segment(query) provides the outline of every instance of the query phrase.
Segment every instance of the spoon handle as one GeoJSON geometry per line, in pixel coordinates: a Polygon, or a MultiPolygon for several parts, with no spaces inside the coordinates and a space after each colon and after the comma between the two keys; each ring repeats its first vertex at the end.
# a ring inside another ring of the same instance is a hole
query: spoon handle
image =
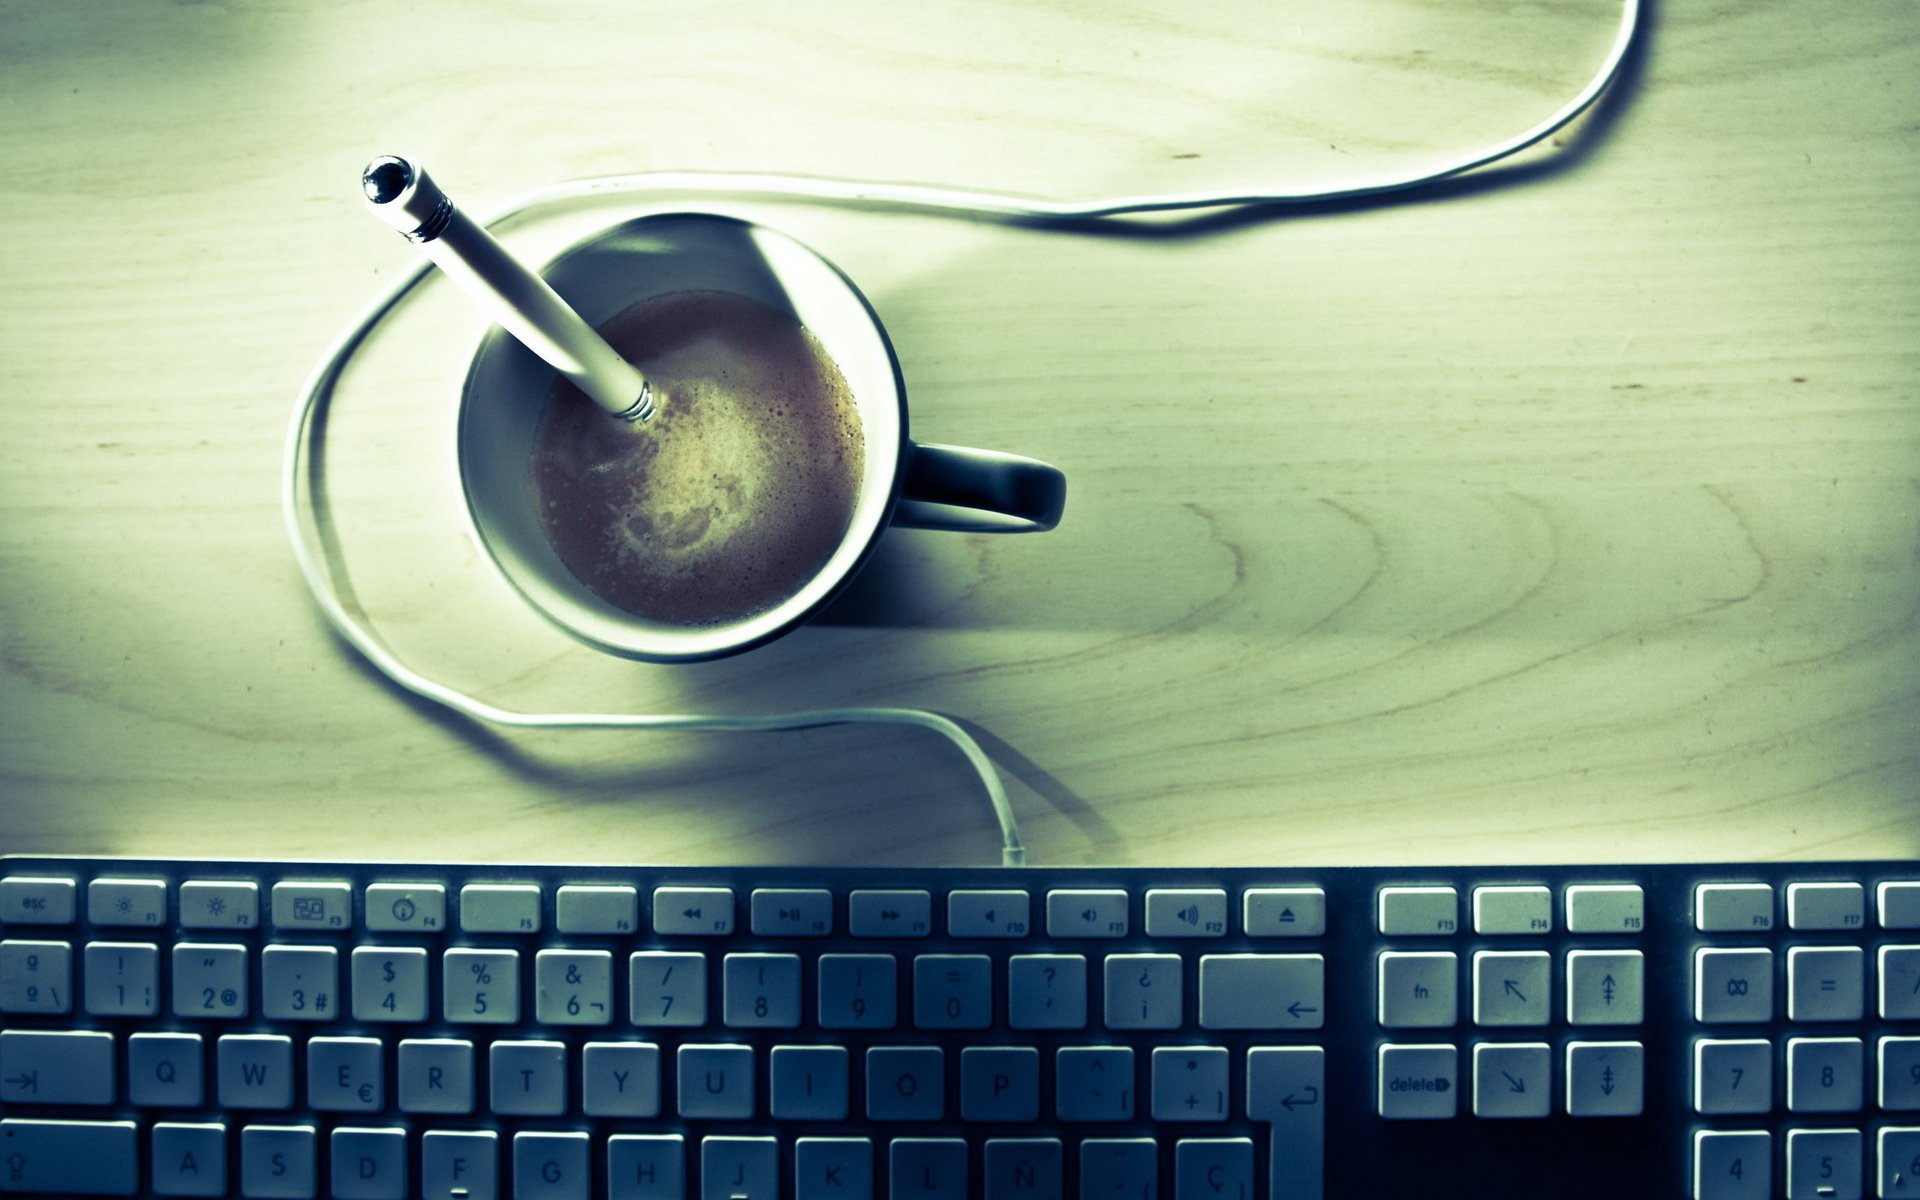
{"type": "Polygon", "coordinates": [[[609,413],[630,421],[645,421],[654,414],[652,389],[638,370],[625,360],[537,274],[520,262],[484,228],[460,211],[419,165],[394,155],[374,159],[362,173],[369,209],[385,223],[402,233],[506,330],[572,382],[609,413]]]}

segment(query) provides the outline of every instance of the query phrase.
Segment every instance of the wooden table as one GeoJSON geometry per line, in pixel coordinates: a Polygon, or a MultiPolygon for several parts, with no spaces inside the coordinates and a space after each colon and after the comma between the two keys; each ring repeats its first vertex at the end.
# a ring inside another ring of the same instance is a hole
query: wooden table
{"type": "MultiPolygon", "coordinates": [[[[1028,538],[898,532],[826,618],[765,650],[695,668],[631,665],[576,646],[517,607],[466,537],[450,467],[451,400],[482,323],[436,279],[389,320],[344,380],[325,436],[339,565],[382,638],[428,674],[514,708],[747,713],[854,703],[930,707],[969,721],[1005,770],[1034,862],[1459,863],[1915,855],[1920,831],[1920,5],[1659,0],[1643,47],[1600,110],[1538,152],[1406,202],[1235,214],[1171,229],[1064,231],[767,201],[671,200],[764,219],[824,251],[861,284],[889,326],[911,387],[915,436],[1022,451],[1060,464],[1072,486],[1060,529],[1028,538]]],[[[1620,11],[1611,0],[1290,3],[522,4],[10,4],[0,9],[0,241],[7,249],[0,303],[0,847],[23,851],[689,862],[990,863],[997,839],[976,779],[938,737],[863,726],[764,736],[494,732],[399,694],[332,637],[295,569],[280,516],[281,450],[296,388],[329,339],[414,253],[359,209],[357,171],[376,152],[412,151],[476,210],[556,179],[667,168],[745,169],[963,184],[1059,198],[1342,182],[1502,139],[1544,116],[1588,79],[1620,11]]],[[[576,205],[515,226],[510,242],[535,257],[660,199],[576,205]]]]}

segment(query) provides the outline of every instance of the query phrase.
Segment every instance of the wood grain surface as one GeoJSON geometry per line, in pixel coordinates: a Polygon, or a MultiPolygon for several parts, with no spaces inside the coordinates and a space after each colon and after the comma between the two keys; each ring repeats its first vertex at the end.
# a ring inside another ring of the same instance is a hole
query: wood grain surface
{"type": "MultiPolygon", "coordinates": [[[[1056,532],[1019,538],[898,531],[824,619],[761,651],[692,668],[633,665],[578,647],[519,608],[467,538],[449,456],[453,398],[482,323],[442,280],[431,280],[385,324],[343,380],[324,436],[330,529],[354,598],[397,652],[428,674],[514,708],[751,713],[854,703],[937,708],[974,727],[1004,769],[1034,862],[1447,863],[1916,855],[1920,838],[1920,7],[1904,1],[1658,0],[1643,47],[1599,110],[1537,153],[1403,201],[1070,232],[955,218],[689,196],[580,204],[515,226],[509,243],[535,258],[648,205],[713,208],[776,224],[834,259],[871,297],[901,354],[917,437],[1035,454],[1068,472],[1069,510],[1056,532]]],[[[923,732],[855,727],[758,736],[494,732],[399,694],[330,634],[295,569],[279,514],[281,450],[296,389],[324,346],[414,253],[358,207],[357,171],[374,153],[410,151],[476,210],[556,179],[679,167],[962,184],[1060,198],[1334,183],[1412,167],[1527,127],[1586,81],[1618,19],[1613,0],[881,3],[46,3],[0,5],[0,801],[0,850],[673,862],[990,863],[997,839],[977,782],[948,745],[923,732]]]]}

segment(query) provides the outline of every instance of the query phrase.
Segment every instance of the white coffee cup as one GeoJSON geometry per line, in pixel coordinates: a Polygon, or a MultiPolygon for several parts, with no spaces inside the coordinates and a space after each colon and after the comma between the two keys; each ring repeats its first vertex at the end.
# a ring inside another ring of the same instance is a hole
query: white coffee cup
{"type": "Polygon", "coordinates": [[[888,525],[981,532],[1041,531],[1054,527],[1064,506],[1065,478],[1056,468],[1029,458],[967,448],[914,443],[909,437],[905,387],[892,346],[877,315],[854,284],[829,262],[797,241],[764,226],[714,214],[680,213],[641,217],[600,232],[559,255],[541,274],[594,327],[642,300],[677,291],[722,291],[741,295],[793,316],[826,350],[850,385],[864,440],[864,470],[847,530],[824,565],[792,594],[764,611],[722,624],[676,625],[642,618],[602,599],[565,566],[547,538],[536,507],[529,459],[555,371],[499,327],[488,332],[471,366],[461,398],[456,437],[457,468],[473,532],[506,582],[558,628],[600,650],[649,661],[682,662],[720,657],[758,646],[791,630],[821,609],[858,572],[888,525]]]}

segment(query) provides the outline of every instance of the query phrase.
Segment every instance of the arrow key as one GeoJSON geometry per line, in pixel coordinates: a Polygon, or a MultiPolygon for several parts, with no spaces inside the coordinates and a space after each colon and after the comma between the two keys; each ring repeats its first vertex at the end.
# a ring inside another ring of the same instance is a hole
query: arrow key
{"type": "Polygon", "coordinates": [[[1640,951],[1612,951],[1572,950],[1567,953],[1567,1022],[1574,1025],[1638,1025],[1644,1020],[1643,988],[1644,956],[1640,951]]]}
{"type": "Polygon", "coordinates": [[[1580,1117],[1638,1116],[1643,1108],[1644,1048],[1641,1042],[1576,1042],[1568,1043],[1566,1054],[1566,1104],[1568,1115],[1580,1117]]]}
{"type": "Polygon", "coordinates": [[[1549,1077],[1551,1049],[1546,1043],[1503,1044],[1483,1043],[1474,1047],[1473,1060],[1474,1091],[1473,1112],[1481,1118],[1544,1118],[1549,1115],[1551,1094],[1549,1077]]]}
{"type": "Polygon", "coordinates": [[[1501,1027],[1531,1027],[1548,1025],[1550,1012],[1549,995],[1550,954],[1543,951],[1503,952],[1481,951],[1473,955],[1473,1017],[1475,1025],[1501,1027]]]}

